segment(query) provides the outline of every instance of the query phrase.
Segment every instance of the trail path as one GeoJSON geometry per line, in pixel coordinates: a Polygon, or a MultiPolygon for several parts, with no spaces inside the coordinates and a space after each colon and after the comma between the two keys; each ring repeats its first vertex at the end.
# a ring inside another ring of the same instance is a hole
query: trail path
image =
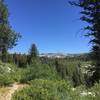
{"type": "Polygon", "coordinates": [[[1,93],[0,94],[0,100],[11,100],[12,96],[13,93],[17,90],[21,89],[27,85],[23,84],[14,83],[11,87],[9,87],[3,88],[1,93]]]}

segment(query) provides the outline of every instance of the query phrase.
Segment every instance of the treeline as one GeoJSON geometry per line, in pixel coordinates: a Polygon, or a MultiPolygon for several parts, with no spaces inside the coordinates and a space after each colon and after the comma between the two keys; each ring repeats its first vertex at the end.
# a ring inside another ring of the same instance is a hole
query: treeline
{"type": "Polygon", "coordinates": [[[37,48],[35,44],[32,44],[32,45],[28,54],[22,54],[18,53],[20,54],[16,53],[12,53],[14,54],[9,53],[5,53],[7,54],[5,55],[0,54],[0,59],[2,62],[11,63],[12,63],[18,66],[19,67],[23,67],[23,68],[28,66],[26,65],[29,65],[37,59],[40,58],[38,56],[38,52],[37,48]],[[2,58],[3,58],[3,59],[2,60],[2,58]]]}
{"type": "Polygon", "coordinates": [[[6,55],[4,55],[0,54],[0,60],[3,62],[16,64],[18,67],[24,67],[28,65],[26,64],[29,64],[33,62],[35,62],[33,61],[37,59],[37,58],[41,60],[41,62],[46,63],[48,63],[51,59],[52,61],[55,60],[53,61],[62,60],[69,60],[70,62],[70,60],[74,61],[78,60],[83,61],[87,61],[85,62],[90,61],[91,61],[89,54],[79,55],[81,56],[68,57],[68,56],[64,58],[53,58],[43,57],[39,57],[39,53],[37,48],[35,44],[32,44],[31,48],[30,49],[28,54],[14,53],[6,53],[6,55]]]}
{"type": "Polygon", "coordinates": [[[41,77],[40,72],[41,74],[43,71],[43,76],[44,78],[47,77],[48,74],[50,74],[51,76],[48,77],[52,77],[51,73],[50,70],[52,70],[53,69],[56,76],[59,77],[60,77],[60,79],[68,81],[69,80],[75,87],[80,85],[83,84],[87,84],[87,80],[85,79],[86,75],[83,73],[82,72],[82,65],[84,62],[87,63],[91,60],[87,59],[87,56],[85,59],[85,56],[70,57],[64,58],[53,58],[43,57],[39,57],[39,53],[37,48],[35,44],[32,44],[28,54],[16,54],[18,53],[11,54],[7,54],[6,58],[5,56],[5,61],[9,63],[13,63],[13,64],[17,65],[18,68],[22,68],[24,72],[25,69],[26,71],[24,75],[23,73],[24,77],[23,75],[24,78],[20,81],[22,82],[26,82],[31,80],[35,77],[32,76],[35,74],[39,77],[41,77]],[[47,68],[49,69],[48,71],[47,68]],[[49,71],[49,73],[47,72],[49,71]],[[45,74],[46,72],[47,74],[45,74]],[[37,72],[34,72],[35,71],[37,72]]]}
{"type": "MultiPolygon", "coordinates": [[[[16,64],[16,65],[22,67],[20,66],[26,65],[26,63],[28,59],[28,55],[24,54],[18,54],[16,53],[12,54],[8,53],[4,59],[3,61],[7,63],[11,63],[16,64]]],[[[0,59],[2,62],[2,55],[0,55],[0,59]]]]}
{"type": "Polygon", "coordinates": [[[85,61],[90,61],[91,59],[90,55],[92,54],[88,53],[83,53],[85,54],[81,54],[71,57],[67,56],[65,59],[77,60],[76,59],[78,60],[85,61]]]}

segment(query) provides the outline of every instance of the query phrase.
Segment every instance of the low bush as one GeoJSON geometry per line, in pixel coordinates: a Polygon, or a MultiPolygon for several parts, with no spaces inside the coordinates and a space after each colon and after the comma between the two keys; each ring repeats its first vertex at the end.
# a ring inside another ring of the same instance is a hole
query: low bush
{"type": "Polygon", "coordinates": [[[59,79],[59,75],[58,77],[56,70],[52,68],[51,69],[48,65],[44,64],[40,64],[42,65],[36,65],[34,66],[32,65],[27,68],[23,70],[23,75],[22,73],[20,82],[23,83],[27,83],[29,81],[36,79],[51,79],[49,80],[54,79],[59,79]]]}
{"type": "Polygon", "coordinates": [[[3,73],[1,76],[0,74],[0,86],[6,86],[12,84],[14,81],[9,74],[4,75],[3,73]]]}
{"type": "Polygon", "coordinates": [[[17,70],[18,70],[16,66],[14,64],[4,63],[0,61],[0,86],[6,86],[11,84],[15,81],[16,81],[17,78],[18,80],[18,77],[15,79],[16,75],[14,74],[17,74],[17,70]]]}
{"type": "Polygon", "coordinates": [[[18,91],[13,95],[13,99],[11,100],[71,100],[72,96],[71,95],[71,90],[72,92],[71,87],[71,86],[63,80],[60,81],[54,80],[55,81],[51,80],[46,80],[40,79],[38,80],[37,78],[36,80],[32,80],[30,83],[30,86],[22,89],[23,90],[18,91]]]}
{"type": "Polygon", "coordinates": [[[96,98],[93,100],[100,100],[100,82],[98,83],[96,83],[92,88],[91,86],[90,90],[94,96],[96,98]]]}
{"type": "Polygon", "coordinates": [[[84,87],[83,85],[76,88],[73,88],[70,84],[70,83],[63,80],[51,80],[35,79],[37,80],[32,80],[32,81],[28,83],[31,84],[27,87],[22,89],[23,90],[18,91],[17,90],[13,96],[12,100],[100,100],[100,82],[99,84],[95,84],[93,87],[89,88],[88,89],[85,85],[84,87]]]}

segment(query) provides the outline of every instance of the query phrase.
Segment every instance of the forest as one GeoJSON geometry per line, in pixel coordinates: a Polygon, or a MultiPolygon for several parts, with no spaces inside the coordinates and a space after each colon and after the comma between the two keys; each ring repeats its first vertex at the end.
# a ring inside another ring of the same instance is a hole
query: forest
{"type": "Polygon", "coordinates": [[[79,7],[83,10],[80,13],[81,16],[80,19],[83,22],[87,22],[88,24],[87,26],[83,27],[83,30],[86,30],[86,34],[84,34],[84,36],[89,38],[90,40],[91,48],[90,52],[87,53],[82,55],[74,56],[67,56],[63,58],[54,57],[40,56],[40,54],[38,48],[35,43],[31,43],[29,51],[28,54],[15,53],[11,53],[7,51],[13,48],[17,45],[20,38],[24,37],[19,33],[13,30],[11,24],[10,26],[9,17],[9,10],[6,4],[5,0],[0,0],[0,100],[99,100],[100,98],[100,45],[100,0],[85,0],[69,1],[69,4],[74,7],[79,7]]]}

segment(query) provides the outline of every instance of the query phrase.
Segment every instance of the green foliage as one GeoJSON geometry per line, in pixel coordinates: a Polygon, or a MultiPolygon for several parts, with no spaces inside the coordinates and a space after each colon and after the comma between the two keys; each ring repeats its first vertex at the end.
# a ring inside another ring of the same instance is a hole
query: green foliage
{"type": "Polygon", "coordinates": [[[18,67],[22,68],[26,68],[27,66],[27,57],[24,53],[23,55],[19,55],[18,63],[18,67]]]}
{"type": "Polygon", "coordinates": [[[10,73],[14,72],[15,68],[15,65],[7,63],[2,63],[0,60],[0,74],[3,74],[10,73]]]}
{"type": "Polygon", "coordinates": [[[2,63],[0,60],[0,86],[4,86],[12,84],[15,80],[14,79],[14,74],[16,69],[15,65],[13,65],[6,63],[2,63]]]}
{"type": "MultiPolygon", "coordinates": [[[[100,90],[99,92],[100,83],[94,85],[93,87],[89,88],[88,88],[84,86],[74,87],[73,89],[73,86],[71,82],[72,79],[73,81],[73,77],[72,77],[73,75],[76,81],[74,83],[81,82],[77,81],[81,78],[77,75],[80,75],[80,71],[74,66],[77,66],[79,63],[80,62],[83,67],[86,63],[84,61],[83,63],[79,61],[74,62],[70,61],[67,58],[67,62],[66,60],[59,60],[59,63],[57,64],[61,65],[58,67],[63,67],[67,68],[68,73],[67,71],[66,75],[68,75],[65,77],[71,77],[69,78],[64,78],[62,81],[59,72],[58,74],[55,68],[56,67],[51,67],[50,65],[52,65],[54,66],[54,60],[47,63],[52,63],[50,64],[44,64],[39,62],[31,64],[32,65],[27,66],[27,68],[18,68],[13,65],[5,63],[0,62],[0,86],[6,86],[11,84],[15,82],[28,83],[28,86],[27,86],[21,90],[15,92],[13,96],[12,100],[99,100],[100,96],[100,90]],[[7,70],[10,68],[10,71],[7,70]]],[[[78,85],[80,85],[79,83],[78,85]]]]}
{"type": "Polygon", "coordinates": [[[84,80],[84,74],[82,72],[82,63],[83,65],[84,61],[77,60],[73,59],[75,60],[71,59],[59,59],[55,61],[55,63],[56,69],[58,73],[62,78],[62,79],[69,80],[71,81],[74,86],[77,86],[85,83],[84,80]]]}
{"type": "Polygon", "coordinates": [[[71,100],[72,97],[71,96],[70,91],[71,93],[71,88],[70,88],[71,86],[63,80],[59,81],[55,80],[55,81],[48,80],[38,79],[40,80],[35,80],[30,82],[30,86],[25,88],[20,91],[16,92],[13,96],[13,100],[64,100],[68,99],[66,100],[71,100]]]}
{"type": "Polygon", "coordinates": [[[23,73],[28,69],[19,68],[14,65],[15,64],[3,63],[0,61],[0,86],[10,85],[11,84],[15,82],[20,82],[20,80],[22,79],[23,73]]]}
{"type": "Polygon", "coordinates": [[[14,81],[11,76],[10,74],[3,74],[1,75],[0,73],[0,86],[6,86],[12,84],[14,81]]]}
{"type": "Polygon", "coordinates": [[[31,65],[27,68],[23,70],[23,74],[22,74],[20,82],[24,83],[28,83],[26,82],[36,79],[59,79],[59,76],[57,76],[57,73],[55,69],[54,68],[50,68],[48,65],[44,64],[40,64],[36,65],[33,64],[31,65]]]}
{"type": "Polygon", "coordinates": [[[70,2],[71,4],[79,7],[83,9],[82,10],[80,13],[82,16],[81,15],[80,20],[84,21],[88,23],[89,24],[82,29],[86,30],[87,34],[86,32],[85,36],[90,37],[90,42],[88,42],[92,44],[91,57],[93,61],[93,62],[95,65],[95,69],[92,69],[95,71],[91,80],[94,84],[95,81],[99,81],[100,77],[100,0],[80,0],[76,1],[72,1],[70,2]]]}
{"type": "Polygon", "coordinates": [[[92,92],[95,97],[95,99],[93,100],[99,100],[100,98],[100,81],[99,83],[95,83],[95,85],[89,89],[91,92],[92,90],[92,92]]]}
{"type": "Polygon", "coordinates": [[[95,85],[90,88],[88,88],[85,86],[80,86],[76,88],[75,89],[74,91],[75,95],[75,99],[72,100],[99,100],[100,98],[100,83],[96,83],[95,85]]]}
{"type": "Polygon", "coordinates": [[[4,3],[4,0],[0,0],[0,16],[1,14],[0,19],[0,29],[2,27],[1,24],[4,23],[4,24],[8,22],[7,17],[8,19],[9,13],[8,15],[8,10],[4,3]]]}
{"type": "Polygon", "coordinates": [[[16,44],[20,36],[19,33],[14,32],[16,31],[13,31],[10,25],[8,20],[9,14],[8,9],[4,2],[4,0],[1,0],[0,3],[0,51],[2,54],[2,61],[6,62],[6,58],[7,52],[8,49],[14,47],[12,46],[16,46],[16,44]]]}
{"type": "Polygon", "coordinates": [[[27,62],[28,64],[27,59],[27,55],[25,54],[19,54],[15,53],[13,54],[8,54],[7,57],[7,62],[15,64],[19,67],[22,68],[26,68],[27,66],[27,62]]]}
{"type": "Polygon", "coordinates": [[[28,60],[27,60],[29,64],[35,63],[34,60],[36,60],[38,57],[38,52],[37,48],[35,44],[32,44],[29,52],[28,60]]]}
{"type": "Polygon", "coordinates": [[[78,87],[74,88],[70,85],[70,83],[63,80],[51,80],[35,79],[37,80],[32,80],[27,87],[22,89],[23,90],[18,91],[17,90],[13,96],[12,100],[99,100],[100,98],[100,83],[96,83],[93,87],[89,88],[86,88],[88,87],[82,85],[78,87]]]}

